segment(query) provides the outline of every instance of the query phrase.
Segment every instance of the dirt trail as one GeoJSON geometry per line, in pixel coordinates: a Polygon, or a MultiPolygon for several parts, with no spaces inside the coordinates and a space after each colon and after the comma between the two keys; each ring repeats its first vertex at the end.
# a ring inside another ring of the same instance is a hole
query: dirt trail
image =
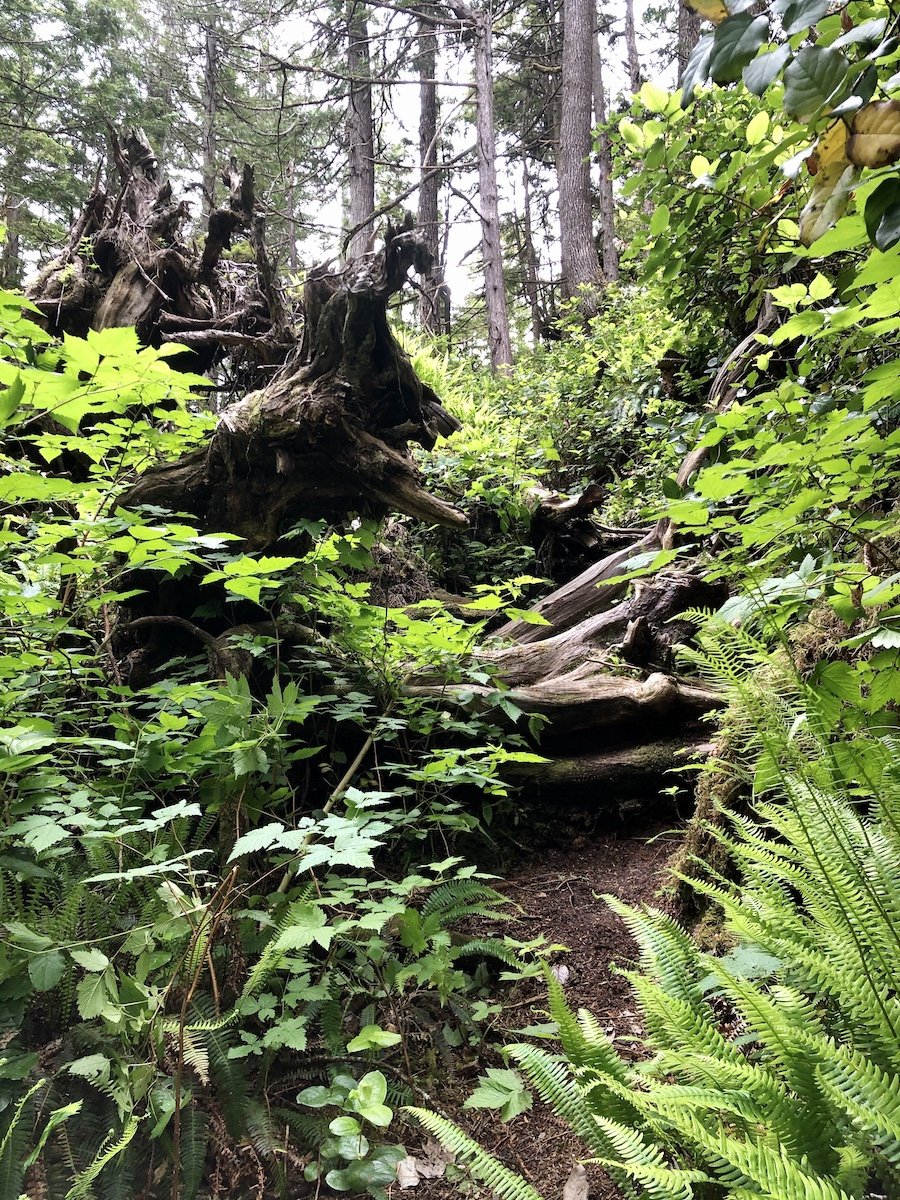
{"type": "MultiPolygon", "coordinates": [[[[605,905],[601,894],[610,893],[630,903],[653,902],[665,879],[665,869],[681,839],[669,824],[647,825],[627,835],[609,834],[575,838],[570,847],[531,854],[497,885],[523,912],[506,931],[525,941],[540,936],[569,948],[552,960],[563,969],[565,991],[573,1008],[587,1007],[623,1048],[641,1031],[628,983],[611,971],[611,965],[627,966],[635,960],[635,946],[619,918],[605,905]]],[[[441,1094],[442,1109],[498,1158],[529,1180],[546,1200],[559,1200],[572,1168],[585,1153],[566,1125],[537,1100],[533,1109],[504,1125],[494,1111],[454,1109],[471,1091],[477,1072],[471,1078],[448,1084],[441,1094]]],[[[505,1040],[516,1041],[515,1028],[547,1020],[543,988],[538,981],[525,984],[519,1010],[505,1011],[511,1029],[505,1040]]],[[[472,1199],[490,1196],[489,1190],[468,1188],[462,1193],[447,1179],[424,1181],[416,1188],[398,1194],[417,1200],[449,1200],[462,1194],[472,1199]]],[[[589,1200],[619,1200],[620,1192],[599,1168],[588,1167],[589,1200]]],[[[411,1155],[418,1153],[407,1139],[411,1155]]]]}

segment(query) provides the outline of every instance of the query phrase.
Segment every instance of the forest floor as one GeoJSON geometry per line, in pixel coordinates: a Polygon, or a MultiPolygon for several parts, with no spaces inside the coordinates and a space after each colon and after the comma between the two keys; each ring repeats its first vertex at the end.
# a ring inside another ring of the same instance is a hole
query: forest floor
{"type": "MultiPolygon", "coordinates": [[[[513,921],[489,932],[506,933],[525,941],[541,936],[568,949],[552,957],[572,1008],[590,1009],[623,1052],[642,1030],[628,983],[613,968],[634,963],[636,948],[622,921],[605,905],[601,895],[608,893],[630,903],[666,903],[657,896],[668,880],[666,869],[682,839],[671,823],[649,822],[627,831],[575,835],[568,846],[532,852],[495,884],[520,910],[513,921]]],[[[568,1178],[585,1151],[565,1124],[536,1097],[533,1109],[504,1124],[495,1110],[465,1109],[460,1105],[471,1092],[478,1072],[491,1065],[505,1066],[498,1055],[496,1062],[480,1061],[470,1077],[450,1076],[435,1090],[440,1109],[513,1170],[526,1178],[546,1200],[560,1200],[568,1178]]],[[[545,993],[540,980],[528,980],[521,987],[523,999],[513,998],[504,1011],[509,1031],[505,1041],[516,1041],[515,1028],[547,1021],[545,993]]],[[[450,1200],[461,1195],[477,1200],[490,1197],[490,1190],[468,1183],[460,1184],[446,1176],[422,1179],[416,1185],[396,1192],[416,1200],[450,1200]]],[[[585,1181],[570,1188],[572,1200],[618,1200],[620,1192],[598,1167],[587,1166],[585,1181]]],[[[440,1148],[406,1137],[409,1154],[422,1162],[425,1170],[442,1168],[440,1148]]]]}

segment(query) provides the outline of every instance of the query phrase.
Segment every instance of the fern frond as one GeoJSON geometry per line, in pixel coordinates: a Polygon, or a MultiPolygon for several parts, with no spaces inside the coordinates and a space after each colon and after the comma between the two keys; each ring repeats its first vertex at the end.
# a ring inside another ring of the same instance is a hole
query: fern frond
{"type": "MultiPolygon", "coordinates": [[[[595,1155],[608,1155],[611,1149],[597,1126],[592,1104],[588,1102],[584,1090],[574,1078],[567,1065],[541,1048],[525,1044],[516,1044],[506,1048],[508,1054],[517,1063],[543,1100],[550,1105],[556,1114],[566,1120],[576,1133],[595,1155]]],[[[603,1085],[603,1078],[592,1076],[591,1083],[603,1085]]]]}
{"type": "Polygon", "coordinates": [[[105,1166],[126,1148],[134,1137],[139,1125],[139,1119],[133,1116],[128,1119],[118,1140],[113,1141],[114,1133],[110,1133],[87,1168],[78,1175],[72,1186],[66,1194],[65,1200],[87,1200],[90,1194],[91,1186],[105,1166]]]}
{"type": "Polygon", "coordinates": [[[415,1108],[408,1108],[403,1110],[415,1119],[453,1155],[458,1164],[462,1164],[474,1177],[487,1185],[500,1200],[543,1200],[539,1193],[528,1183],[508,1169],[450,1121],[426,1110],[415,1108]]]}

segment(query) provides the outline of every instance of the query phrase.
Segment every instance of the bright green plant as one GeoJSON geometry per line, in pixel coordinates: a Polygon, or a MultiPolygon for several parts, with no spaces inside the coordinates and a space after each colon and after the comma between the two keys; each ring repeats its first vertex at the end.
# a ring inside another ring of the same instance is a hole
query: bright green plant
{"type": "MultiPolygon", "coordinates": [[[[717,1195],[739,1198],[850,1200],[872,1194],[899,1195],[900,1000],[895,986],[900,975],[897,881],[900,876],[900,798],[896,737],[882,730],[835,744],[833,714],[816,693],[751,637],[713,625],[695,659],[730,692],[741,769],[754,790],[751,816],[732,814],[721,838],[740,877],[737,884],[705,874],[691,884],[719,904],[735,948],[724,957],[703,953],[673,919],[651,908],[635,909],[610,899],[641,947],[640,971],[626,971],[641,1011],[652,1058],[637,1062],[621,1053],[589,1012],[571,1013],[558,981],[548,972],[551,1013],[557,1024],[564,1056],[524,1043],[507,1050],[528,1081],[577,1134],[590,1158],[605,1165],[627,1194],[670,1200],[717,1195]]],[[[534,1196],[440,1117],[416,1114],[504,1198],[534,1196]]]]}
{"type": "MultiPolygon", "coordinates": [[[[0,677],[4,682],[0,739],[0,1012],[6,1056],[0,1068],[0,1159],[13,1197],[37,1162],[54,1196],[134,1194],[143,1165],[153,1157],[164,1190],[190,1200],[203,1184],[209,1150],[224,1129],[235,1147],[250,1145],[276,1188],[289,1191],[291,1174],[315,1159],[334,1188],[380,1190],[393,1178],[397,1148],[364,1142],[349,1120],[385,1126],[382,1064],[402,1089],[392,1101],[414,1099],[416,1078],[464,1043],[477,1046],[495,1013],[501,980],[534,971],[534,947],[468,933],[472,918],[500,915],[504,902],[449,846],[489,822],[491,810],[462,805],[464,790],[505,803],[504,762],[530,756],[489,717],[444,717],[432,701],[404,694],[409,672],[426,668],[463,682],[471,649],[493,613],[514,612],[521,584],[480,592],[467,622],[434,606],[395,610],[369,603],[361,579],[378,530],[362,522],[335,531],[304,521],[286,536],[289,554],[248,555],[235,537],[199,531],[188,518],[153,509],[133,513],[115,507],[128,473],[194,445],[210,422],[195,412],[202,380],[170,371],[166,354],[140,348],[131,331],[115,329],[58,344],[32,323],[20,298],[3,294],[0,312],[6,333],[0,411],[7,424],[0,492],[0,677]],[[236,631],[218,657],[202,639],[140,690],[132,687],[110,650],[119,605],[131,599],[134,571],[201,580],[220,609],[249,602],[283,612],[297,635],[289,653],[278,635],[236,631]],[[293,1101],[295,1073],[328,1079],[345,1060],[360,1060],[335,1130],[320,1130],[293,1101]],[[51,1065],[38,1057],[49,1036],[59,1042],[51,1065]],[[413,1033],[424,1050],[414,1066],[408,1049],[413,1033]]],[[[504,721],[521,717],[498,685],[493,691],[504,721]]]]}

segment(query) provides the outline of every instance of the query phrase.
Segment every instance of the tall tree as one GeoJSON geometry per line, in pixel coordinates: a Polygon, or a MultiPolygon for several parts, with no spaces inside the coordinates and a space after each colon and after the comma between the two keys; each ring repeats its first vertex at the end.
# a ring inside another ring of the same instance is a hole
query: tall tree
{"type": "Polygon", "coordinates": [[[564,0],[561,110],[558,155],[561,272],[564,293],[568,298],[577,300],[582,311],[587,317],[596,313],[602,275],[592,228],[590,173],[591,134],[594,81],[595,7],[594,0],[564,0]]]}
{"type": "Polygon", "coordinates": [[[218,77],[218,15],[212,7],[202,23],[204,39],[203,104],[202,185],[204,215],[208,215],[214,209],[217,172],[217,117],[219,86],[218,77]]]}
{"type": "Polygon", "coordinates": [[[348,0],[347,21],[347,66],[350,79],[348,97],[347,134],[348,142],[348,191],[347,224],[350,235],[346,252],[348,260],[359,258],[372,248],[375,201],[375,161],[371,71],[368,18],[365,6],[358,0],[348,0]]]}
{"type": "Polygon", "coordinates": [[[438,167],[440,147],[439,128],[439,105],[436,76],[437,71],[438,32],[434,7],[426,2],[420,11],[417,23],[417,66],[419,78],[420,109],[419,126],[419,173],[418,231],[432,260],[422,279],[420,318],[423,329],[432,333],[449,333],[449,297],[444,279],[441,251],[439,203],[440,191],[440,173],[438,167]]]}
{"type": "Polygon", "coordinates": [[[473,25],[476,104],[476,144],[484,285],[487,320],[487,337],[491,363],[494,369],[512,364],[513,359],[503,269],[496,160],[497,156],[494,120],[492,26],[491,14],[485,9],[472,10],[467,7],[463,11],[473,25]]]}
{"type": "Polygon", "coordinates": [[[611,142],[606,128],[608,110],[603,75],[603,64],[600,46],[599,30],[596,30],[593,43],[593,86],[594,120],[599,130],[596,143],[596,154],[598,166],[598,192],[600,219],[599,226],[603,275],[609,283],[619,278],[619,262],[615,231],[615,200],[613,181],[611,142]]]}
{"type": "Polygon", "coordinates": [[[637,44],[634,14],[634,0],[625,0],[625,14],[624,31],[625,37],[630,90],[634,93],[639,91],[642,83],[642,79],[637,44]]]}

